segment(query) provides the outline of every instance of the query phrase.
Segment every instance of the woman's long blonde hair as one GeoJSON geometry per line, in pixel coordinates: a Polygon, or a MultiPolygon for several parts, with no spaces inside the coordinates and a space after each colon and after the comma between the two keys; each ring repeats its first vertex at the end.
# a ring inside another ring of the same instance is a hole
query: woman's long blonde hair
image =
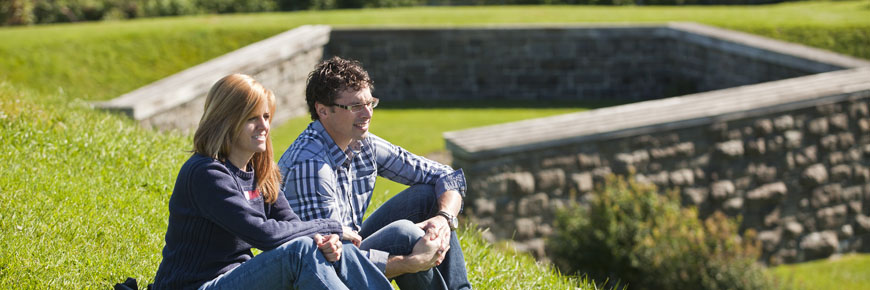
{"type": "MultiPolygon", "coordinates": [[[[194,136],[194,152],[223,161],[228,157],[234,141],[243,125],[257,107],[266,102],[270,115],[274,116],[276,106],[274,94],[248,75],[238,74],[233,74],[225,77],[216,82],[209,91],[205,103],[204,112],[194,136]]],[[[280,191],[280,173],[273,159],[271,134],[267,134],[266,151],[255,153],[250,161],[255,173],[257,189],[261,191],[267,203],[274,203],[280,191]]],[[[269,118],[270,125],[273,118],[269,118]]]]}

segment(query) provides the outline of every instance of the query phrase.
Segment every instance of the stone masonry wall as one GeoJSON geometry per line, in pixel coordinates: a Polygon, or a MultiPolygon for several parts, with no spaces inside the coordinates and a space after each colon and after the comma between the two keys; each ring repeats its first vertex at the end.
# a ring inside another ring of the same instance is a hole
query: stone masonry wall
{"type": "MultiPolygon", "coordinates": [[[[743,216],[742,228],[756,229],[763,246],[763,259],[774,264],[803,261],[830,256],[834,253],[870,250],[870,109],[870,86],[865,90],[822,97],[806,102],[779,105],[759,111],[723,115],[686,124],[584,139],[555,146],[544,146],[502,154],[491,154],[480,158],[454,150],[454,166],[464,168],[470,182],[465,214],[483,227],[492,229],[490,239],[515,239],[520,246],[540,257],[545,255],[544,238],[551,233],[554,213],[570,202],[583,202],[608,174],[626,175],[633,171],[637,180],[680,190],[684,204],[697,206],[702,216],[721,211],[731,216],[743,216]]],[[[459,138],[448,136],[448,143],[459,138]]]]}
{"type": "Polygon", "coordinates": [[[695,24],[680,23],[669,25],[652,26],[522,27],[430,29],[334,29],[324,52],[327,57],[336,55],[361,61],[375,81],[375,94],[385,100],[609,100],[632,101],[647,100],[795,77],[840,69],[844,67],[829,64],[811,65],[775,56],[777,52],[717,39],[723,30],[695,24]]]}

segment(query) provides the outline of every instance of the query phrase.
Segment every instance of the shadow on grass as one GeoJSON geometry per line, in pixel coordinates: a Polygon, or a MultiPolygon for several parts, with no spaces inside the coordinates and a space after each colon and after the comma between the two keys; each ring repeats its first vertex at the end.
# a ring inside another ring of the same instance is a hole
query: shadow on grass
{"type": "Polygon", "coordinates": [[[505,101],[495,101],[491,100],[479,101],[475,100],[465,101],[398,101],[384,100],[379,104],[378,109],[473,109],[496,108],[515,108],[520,109],[524,108],[533,109],[577,108],[580,109],[595,109],[631,103],[630,101],[540,101],[534,100],[524,101],[511,100],[505,101]]]}

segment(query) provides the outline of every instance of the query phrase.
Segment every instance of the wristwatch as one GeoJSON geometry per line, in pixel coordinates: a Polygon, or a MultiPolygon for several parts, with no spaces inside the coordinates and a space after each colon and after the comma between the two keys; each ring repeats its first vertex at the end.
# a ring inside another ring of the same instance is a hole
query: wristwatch
{"type": "Polygon", "coordinates": [[[442,216],[446,219],[451,230],[454,231],[458,228],[458,219],[454,216],[450,214],[445,211],[440,211],[436,214],[442,216]]]}

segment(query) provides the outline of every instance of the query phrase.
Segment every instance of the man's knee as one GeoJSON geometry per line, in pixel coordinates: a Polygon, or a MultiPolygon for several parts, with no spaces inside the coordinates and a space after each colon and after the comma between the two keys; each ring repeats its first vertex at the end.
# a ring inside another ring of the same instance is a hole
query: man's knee
{"type": "Polygon", "coordinates": [[[402,237],[406,238],[414,244],[418,240],[425,234],[423,230],[411,221],[407,220],[398,220],[386,226],[385,229],[389,230],[391,235],[402,237]]]}
{"type": "Polygon", "coordinates": [[[422,201],[428,207],[434,206],[437,200],[436,198],[435,187],[434,185],[424,184],[417,184],[409,187],[406,191],[412,192],[414,197],[420,201],[422,201]]]}

